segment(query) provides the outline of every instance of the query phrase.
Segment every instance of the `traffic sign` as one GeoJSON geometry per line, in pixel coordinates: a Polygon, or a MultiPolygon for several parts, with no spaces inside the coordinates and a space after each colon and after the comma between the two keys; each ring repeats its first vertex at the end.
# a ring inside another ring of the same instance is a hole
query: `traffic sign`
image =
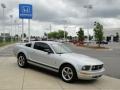
{"type": "Polygon", "coordinates": [[[28,4],[19,4],[19,18],[24,19],[32,19],[32,5],[28,4]]]}

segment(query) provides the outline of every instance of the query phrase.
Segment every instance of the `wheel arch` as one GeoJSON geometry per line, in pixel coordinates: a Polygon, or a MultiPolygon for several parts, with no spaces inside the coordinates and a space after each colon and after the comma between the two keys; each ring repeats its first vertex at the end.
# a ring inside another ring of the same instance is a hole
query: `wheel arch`
{"type": "Polygon", "coordinates": [[[64,63],[62,63],[59,68],[59,73],[61,71],[62,67],[66,65],[71,65],[75,70],[77,75],[77,71],[74,65],[70,63],[66,62],[64,63]]]}
{"type": "Polygon", "coordinates": [[[19,52],[17,55],[17,59],[21,54],[26,56],[23,52],[19,52]]]}
{"type": "Polygon", "coordinates": [[[61,75],[61,70],[63,66],[68,65],[72,66],[74,68],[75,72],[75,78],[76,76],[75,80],[77,80],[78,79],[77,70],[75,66],[72,64],[67,62],[62,64],[61,65],[59,69],[59,75],[61,75]]]}
{"type": "Polygon", "coordinates": [[[27,58],[28,58],[26,53],[23,51],[19,51],[17,54],[17,59],[20,54],[26,55],[24,56],[27,58]]]}

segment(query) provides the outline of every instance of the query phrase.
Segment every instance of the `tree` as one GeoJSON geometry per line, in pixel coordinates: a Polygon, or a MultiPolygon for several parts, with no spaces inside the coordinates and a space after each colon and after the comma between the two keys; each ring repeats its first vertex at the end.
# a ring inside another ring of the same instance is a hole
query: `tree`
{"type": "Polygon", "coordinates": [[[15,38],[18,38],[20,36],[17,34],[16,33],[15,38]]]}
{"type": "Polygon", "coordinates": [[[89,40],[92,40],[93,38],[93,36],[89,35],[89,40]]]}
{"type": "Polygon", "coordinates": [[[17,34],[15,34],[14,39],[15,41],[19,39],[19,35],[17,34]]]}
{"type": "Polygon", "coordinates": [[[117,40],[115,41],[119,42],[119,34],[120,33],[116,32],[116,38],[117,40]]]}
{"type": "Polygon", "coordinates": [[[59,29],[58,34],[59,39],[63,39],[64,38],[64,34],[65,32],[65,37],[67,37],[68,33],[66,31],[60,30],[59,29]]]}
{"type": "Polygon", "coordinates": [[[58,37],[58,32],[51,32],[49,33],[48,34],[48,38],[50,38],[57,39],[58,37]]]}
{"type": "MultiPolygon", "coordinates": [[[[63,39],[64,37],[64,31],[63,30],[59,30],[57,33],[56,31],[48,33],[48,38],[59,39],[63,39]]],[[[66,38],[68,34],[65,30],[65,36],[66,38]]]]}
{"type": "Polygon", "coordinates": [[[47,33],[45,31],[44,36],[47,36],[47,33]]]}
{"type": "MultiPolygon", "coordinates": [[[[26,38],[27,37],[26,33],[23,33],[23,38],[26,38]]],[[[22,38],[22,33],[21,36],[22,38]]]]}
{"type": "Polygon", "coordinates": [[[85,37],[84,34],[84,32],[82,28],[79,28],[81,29],[77,32],[78,38],[81,42],[83,42],[85,37]]]}
{"type": "Polygon", "coordinates": [[[94,31],[95,39],[98,43],[99,48],[101,44],[100,42],[103,41],[104,38],[103,25],[102,26],[99,22],[95,22],[94,24],[95,26],[94,31]]]}
{"type": "Polygon", "coordinates": [[[71,36],[67,36],[67,39],[72,40],[74,38],[71,36]]]}

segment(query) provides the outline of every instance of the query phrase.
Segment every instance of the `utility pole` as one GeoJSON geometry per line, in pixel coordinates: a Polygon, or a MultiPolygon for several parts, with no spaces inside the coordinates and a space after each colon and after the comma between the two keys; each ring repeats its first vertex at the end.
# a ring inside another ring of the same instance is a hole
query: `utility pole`
{"type": "Polygon", "coordinates": [[[18,27],[18,42],[20,40],[19,35],[20,37],[20,30],[19,23],[20,25],[19,20],[18,18],[17,29],[18,27]]]}
{"type": "Polygon", "coordinates": [[[17,30],[17,25],[16,27],[17,23],[17,20],[14,21],[15,30],[14,33],[15,35],[14,36],[16,42],[17,30]]]}
{"type": "Polygon", "coordinates": [[[24,42],[24,19],[22,19],[22,42],[24,42]]]}
{"type": "Polygon", "coordinates": [[[67,21],[68,20],[64,20],[64,41],[66,41],[66,31],[67,25],[66,27],[67,21]]]}
{"type": "Polygon", "coordinates": [[[66,35],[65,37],[66,31],[66,26],[64,24],[64,41],[66,41],[66,35]]]}
{"type": "Polygon", "coordinates": [[[12,29],[13,23],[12,25],[13,21],[13,15],[10,15],[11,21],[11,35],[10,33],[11,37],[11,42],[13,42],[12,33],[12,29]]]}
{"type": "Polygon", "coordinates": [[[28,40],[30,43],[31,39],[30,41],[31,36],[30,35],[30,19],[28,19],[28,40]]]}
{"type": "Polygon", "coordinates": [[[52,32],[52,25],[50,23],[50,32],[52,32]]]}
{"type": "Polygon", "coordinates": [[[5,33],[5,9],[6,7],[4,3],[2,3],[1,6],[3,9],[3,42],[5,43],[6,42],[5,33]]]}

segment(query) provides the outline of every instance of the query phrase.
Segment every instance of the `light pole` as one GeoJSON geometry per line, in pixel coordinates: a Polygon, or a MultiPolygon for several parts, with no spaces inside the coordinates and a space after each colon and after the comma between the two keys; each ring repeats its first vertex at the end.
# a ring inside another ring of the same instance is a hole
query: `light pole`
{"type": "Polygon", "coordinates": [[[30,19],[28,19],[28,41],[30,42],[31,41],[31,37],[30,28],[30,19]]]}
{"type": "Polygon", "coordinates": [[[15,31],[14,32],[14,38],[16,42],[17,36],[17,20],[14,20],[15,31]]]}
{"type": "Polygon", "coordinates": [[[66,41],[66,36],[65,33],[66,35],[66,30],[67,26],[64,25],[64,41],[66,41]]]}
{"type": "Polygon", "coordinates": [[[52,31],[52,25],[50,24],[49,28],[50,26],[50,34],[52,31]]]}
{"type": "Polygon", "coordinates": [[[22,44],[24,41],[24,19],[22,19],[22,44]]]}
{"type": "Polygon", "coordinates": [[[18,28],[18,42],[20,39],[19,37],[20,33],[20,23],[19,19],[17,24],[18,28]]]}
{"type": "MultiPolygon", "coordinates": [[[[86,5],[83,7],[87,9],[87,16],[89,20],[88,14],[89,10],[93,8],[93,6],[91,5],[86,5]]],[[[89,31],[89,27],[87,25],[87,31],[88,37],[88,41],[87,45],[89,46],[89,34],[90,36],[89,31]]]]}
{"type": "Polygon", "coordinates": [[[66,30],[67,26],[66,23],[67,25],[67,20],[64,20],[64,41],[66,41],[66,30]]]}
{"type": "Polygon", "coordinates": [[[5,10],[4,10],[6,7],[4,3],[2,3],[1,6],[3,9],[3,33],[4,31],[3,36],[3,42],[5,42],[6,41],[5,36],[5,10]]]}
{"type": "Polygon", "coordinates": [[[13,23],[12,25],[13,21],[12,23],[13,19],[13,15],[10,15],[11,21],[11,42],[13,42],[12,35],[12,29],[13,23]]]}
{"type": "Polygon", "coordinates": [[[15,28],[16,26],[16,36],[18,42],[19,40],[19,19],[16,19],[15,28]]]}

